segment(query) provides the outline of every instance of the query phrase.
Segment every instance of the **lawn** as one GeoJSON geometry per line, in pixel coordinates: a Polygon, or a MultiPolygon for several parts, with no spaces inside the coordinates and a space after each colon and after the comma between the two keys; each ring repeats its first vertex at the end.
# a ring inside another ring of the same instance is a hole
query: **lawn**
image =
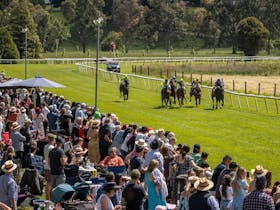
{"type": "MultiPolygon", "coordinates": [[[[176,135],[178,143],[186,143],[192,146],[195,142],[201,144],[202,151],[209,151],[209,163],[213,169],[221,160],[225,154],[230,154],[236,162],[249,170],[260,164],[273,172],[273,180],[280,180],[280,163],[277,158],[279,151],[277,145],[279,145],[280,123],[279,115],[274,112],[257,112],[253,109],[240,109],[230,105],[229,96],[226,96],[226,106],[221,110],[212,110],[208,96],[205,93],[202,98],[202,103],[199,107],[195,107],[193,102],[189,103],[181,108],[175,105],[170,108],[165,108],[161,107],[160,94],[160,90],[149,90],[146,88],[131,88],[129,101],[123,102],[119,97],[118,84],[108,80],[104,81],[100,80],[99,85],[98,106],[101,112],[105,113],[110,112],[116,113],[122,123],[128,123],[132,122],[136,123],[140,126],[145,125],[152,127],[155,129],[163,127],[166,130],[174,131],[176,135]]],[[[80,101],[89,104],[94,104],[94,89],[95,79],[93,75],[79,72],[75,65],[48,65],[30,64],[28,67],[28,78],[38,74],[68,87],[61,89],[52,89],[51,91],[59,95],[63,95],[73,101],[80,101]]],[[[20,78],[24,78],[24,65],[0,65],[0,70],[5,69],[7,75],[20,78]]]]}

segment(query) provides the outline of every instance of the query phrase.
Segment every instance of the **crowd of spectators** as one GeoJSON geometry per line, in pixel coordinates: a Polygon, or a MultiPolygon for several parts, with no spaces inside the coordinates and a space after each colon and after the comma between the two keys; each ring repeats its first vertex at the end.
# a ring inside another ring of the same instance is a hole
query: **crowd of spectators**
{"type": "Polygon", "coordinates": [[[34,90],[30,89],[5,89],[0,92],[0,154],[1,164],[0,189],[0,203],[13,209],[17,209],[18,191],[18,185],[22,186],[22,171],[27,170],[35,170],[39,178],[45,182],[46,199],[50,200],[52,196],[52,190],[61,184],[66,183],[73,185],[81,180],[79,176],[79,167],[88,164],[99,168],[105,177],[105,182],[99,190],[95,199],[97,210],[122,209],[122,205],[128,209],[151,210],[173,208],[171,204],[175,204],[179,210],[215,209],[228,210],[279,209],[280,203],[280,181],[276,182],[271,189],[272,172],[258,165],[250,173],[233,161],[231,156],[225,154],[221,163],[212,170],[207,161],[209,155],[207,151],[201,151],[201,145],[195,143],[192,148],[186,144],[178,144],[175,133],[161,128],[154,129],[150,127],[122,123],[114,113],[103,114],[82,102],[71,102],[62,96],[58,96],[50,92],[44,92],[39,89],[34,90]],[[106,170],[109,167],[117,167],[122,165],[125,169],[122,174],[113,174],[106,170]],[[36,106],[33,102],[36,97],[36,106]]]}

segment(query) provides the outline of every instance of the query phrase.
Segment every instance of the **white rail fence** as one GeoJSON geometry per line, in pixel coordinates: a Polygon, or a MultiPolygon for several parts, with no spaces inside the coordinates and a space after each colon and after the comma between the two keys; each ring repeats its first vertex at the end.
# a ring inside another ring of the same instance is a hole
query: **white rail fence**
{"type": "MultiPolygon", "coordinates": [[[[270,113],[275,113],[279,114],[279,105],[280,97],[269,96],[250,94],[240,93],[228,90],[225,90],[225,101],[226,105],[235,108],[245,109],[259,111],[264,111],[270,113]]],[[[132,87],[151,90],[160,92],[163,80],[161,79],[149,77],[141,76],[133,74],[125,74],[129,79],[131,88],[132,87]]],[[[124,74],[104,70],[99,68],[99,79],[109,82],[119,83],[124,74]]],[[[77,67],[78,67],[80,72],[95,75],[95,70],[96,70],[94,66],[90,66],[91,63],[76,63],[77,67]]],[[[202,88],[204,89],[202,92],[203,96],[207,92],[208,97],[208,101],[212,106],[212,102],[211,95],[212,87],[207,86],[203,85],[202,88]]],[[[190,82],[186,84],[190,87],[190,82]]],[[[204,97],[201,99],[205,101],[204,97]]]]}
{"type": "MultiPolygon", "coordinates": [[[[121,62],[236,62],[259,61],[280,61],[280,56],[239,56],[237,57],[139,57],[133,57],[111,58],[100,58],[101,61],[113,60],[117,60],[121,62]]],[[[73,64],[79,62],[95,62],[96,58],[46,58],[42,59],[27,59],[27,63],[30,64],[73,64]]],[[[21,64],[25,62],[25,59],[0,59],[0,64],[13,64],[17,63],[21,64]]]]}

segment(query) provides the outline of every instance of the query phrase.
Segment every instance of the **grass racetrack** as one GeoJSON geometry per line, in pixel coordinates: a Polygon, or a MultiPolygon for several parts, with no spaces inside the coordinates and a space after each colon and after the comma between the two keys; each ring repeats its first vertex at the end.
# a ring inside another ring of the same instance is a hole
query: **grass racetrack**
{"type": "MultiPolygon", "coordinates": [[[[209,151],[209,164],[213,169],[219,163],[225,154],[230,154],[237,163],[249,170],[260,164],[273,172],[273,180],[280,180],[280,162],[278,158],[279,154],[280,132],[280,116],[275,113],[258,112],[248,109],[239,109],[229,106],[228,98],[225,99],[225,107],[221,110],[213,110],[206,94],[202,95],[202,103],[199,107],[195,107],[194,101],[186,104],[180,109],[178,105],[174,105],[170,108],[165,108],[161,107],[160,91],[150,91],[144,88],[130,88],[130,93],[128,101],[124,102],[119,98],[118,83],[107,82],[99,80],[98,106],[100,111],[104,113],[111,112],[116,113],[122,123],[129,123],[134,122],[140,126],[145,125],[156,129],[163,127],[165,130],[174,131],[177,138],[177,142],[188,144],[192,147],[195,142],[201,144],[201,151],[209,151]]],[[[30,64],[28,67],[28,78],[32,77],[38,74],[49,79],[62,84],[68,87],[63,89],[53,89],[49,90],[59,95],[63,95],[72,101],[79,101],[94,105],[95,78],[92,75],[79,72],[75,65],[66,65],[30,64]]],[[[7,76],[16,77],[22,79],[24,78],[24,65],[0,65],[0,70],[4,69],[7,76]]]]}

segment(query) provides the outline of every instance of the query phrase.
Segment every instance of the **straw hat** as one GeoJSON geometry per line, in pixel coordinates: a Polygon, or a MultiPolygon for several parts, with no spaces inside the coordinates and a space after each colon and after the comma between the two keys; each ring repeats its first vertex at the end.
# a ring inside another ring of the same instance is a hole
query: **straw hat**
{"type": "Polygon", "coordinates": [[[8,173],[14,171],[17,167],[17,165],[12,162],[14,161],[10,160],[7,160],[2,167],[2,171],[6,173],[8,173]]]}
{"type": "Polygon", "coordinates": [[[19,129],[21,127],[18,122],[13,122],[12,125],[11,129],[14,130],[19,129]]]}
{"type": "Polygon", "coordinates": [[[200,191],[207,191],[211,189],[214,185],[214,183],[208,179],[204,177],[198,180],[194,183],[194,188],[200,191]]]}
{"type": "Polygon", "coordinates": [[[18,109],[14,106],[10,107],[9,111],[12,112],[16,112],[17,110],[18,109]]]}
{"type": "Polygon", "coordinates": [[[100,125],[100,120],[92,120],[92,127],[96,128],[97,127],[100,125]]]}
{"type": "Polygon", "coordinates": [[[138,146],[143,147],[147,147],[148,146],[144,139],[139,139],[138,142],[137,140],[135,144],[138,146]]]}
{"type": "Polygon", "coordinates": [[[73,147],[73,150],[75,154],[84,154],[85,153],[83,149],[80,145],[77,145],[73,147]]]}
{"type": "Polygon", "coordinates": [[[20,108],[21,113],[25,113],[26,111],[27,110],[23,107],[20,108]]]}
{"type": "Polygon", "coordinates": [[[255,175],[260,175],[265,176],[267,174],[268,170],[264,169],[262,165],[256,165],[255,169],[251,169],[251,173],[255,175]]]}

